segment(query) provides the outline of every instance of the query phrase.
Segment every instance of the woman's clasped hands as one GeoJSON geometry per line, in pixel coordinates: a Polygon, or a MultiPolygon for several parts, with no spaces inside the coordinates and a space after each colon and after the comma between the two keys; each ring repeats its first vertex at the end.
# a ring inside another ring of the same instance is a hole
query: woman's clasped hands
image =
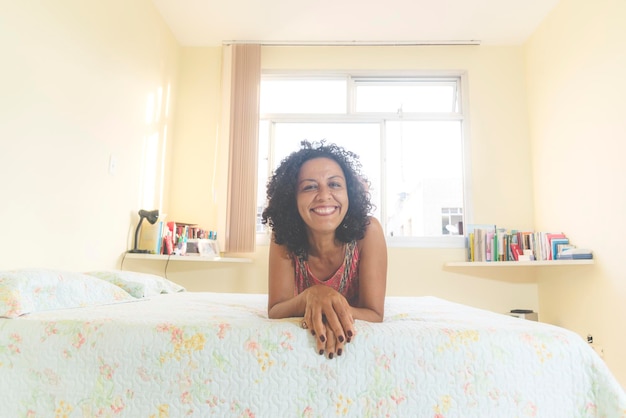
{"type": "Polygon", "coordinates": [[[315,338],[317,352],[321,355],[326,354],[330,360],[336,355],[341,356],[346,343],[351,342],[355,335],[354,322],[350,306],[345,297],[335,290],[329,287],[321,285],[315,285],[305,290],[305,309],[302,327],[309,330],[315,338]]]}

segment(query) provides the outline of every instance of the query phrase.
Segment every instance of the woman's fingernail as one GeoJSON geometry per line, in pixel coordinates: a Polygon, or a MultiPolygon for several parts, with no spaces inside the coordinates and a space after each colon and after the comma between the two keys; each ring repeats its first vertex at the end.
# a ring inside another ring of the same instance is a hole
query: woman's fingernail
{"type": "Polygon", "coordinates": [[[324,335],[320,335],[319,338],[322,343],[326,342],[325,341],[325,337],[324,335]]]}
{"type": "Polygon", "coordinates": [[[329,353],[329,359],[332,359],[333,357],[333,353],[329,353]]]}
{"type": "Polygon", "coordinates": [[[352,331],[350,330],[347,331],[347,336],[350,337],[354,336],[353,335],[352,331]]]}
{"type": "Polygon", "coordinates": [[[350,343],[351,342],[351,338],[347,338],[347,343],[350,343]]]}
{"type": "Polygon", "coordinates": [[[342,349],[338,349],[337,354],[339,356],[343,355],[342,354],[342,349]]]}
{"type": "Polygon", "coordinates": [[[315,334],[315,330],[311,330],[312,337],[313,336],[317,335],[315,334]]]}
{"type": "Polygon", "coordinates": [[[324,351],[325,350],[321,349],[320,348],[319,355],[323,355],[324,351]]]}
{"type": "Polygon", "coordinates": [[[344,338],[341,334],[338,338],[339,342],[343,343],[344,339],[344,338]]]}

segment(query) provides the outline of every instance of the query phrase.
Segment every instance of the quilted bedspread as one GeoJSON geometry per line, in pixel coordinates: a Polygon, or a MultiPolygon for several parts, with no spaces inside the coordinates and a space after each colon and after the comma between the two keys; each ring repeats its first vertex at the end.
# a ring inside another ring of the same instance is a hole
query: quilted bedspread
{"type": "Polygon", "coordinates": [[[357,336],[345,347],[343,355],[330,360],[316,353],[313,337],[299,326],[300,319],[268,320],[266,313],[267,295],[225,294],[184,292],[155,296],[145,300],[102,306],[51,311],[26,315],[13,319],[0,319],[0,417],[11,417],[441,417],[626,417],[626,396],[599,356],[578,335],[558,327],[502,315],[431,297],[387,297],[384,323],[356,322],[357,336]]]}

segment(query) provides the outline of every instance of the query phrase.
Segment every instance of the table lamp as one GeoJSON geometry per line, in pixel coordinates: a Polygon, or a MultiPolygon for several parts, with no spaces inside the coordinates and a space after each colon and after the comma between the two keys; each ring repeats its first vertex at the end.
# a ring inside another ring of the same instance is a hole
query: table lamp
{"type": "Polygon", "coordinates": [[[143,209],[138,212],[140,219],[135,231],[134,242],[134,249],[127,251],[130,253],[149,253],[149,250],[143,249],[138,249],[138,239],[139,233],[143,220],[146,219],[151,225],[155,224],[159,216],[159,210],[154,210],[148,211],[143,209]]]}

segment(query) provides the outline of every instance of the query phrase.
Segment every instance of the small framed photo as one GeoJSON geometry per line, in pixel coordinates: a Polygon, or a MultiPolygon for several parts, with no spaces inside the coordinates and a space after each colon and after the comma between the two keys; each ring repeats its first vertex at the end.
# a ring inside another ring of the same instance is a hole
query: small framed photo
{"type": "Polygon", "coordinates": [[[218,257],[220,254],[219,244],[217,240],[207,239],[197,239],[198,251],[200,256],[213,257],[218,257]]]}

